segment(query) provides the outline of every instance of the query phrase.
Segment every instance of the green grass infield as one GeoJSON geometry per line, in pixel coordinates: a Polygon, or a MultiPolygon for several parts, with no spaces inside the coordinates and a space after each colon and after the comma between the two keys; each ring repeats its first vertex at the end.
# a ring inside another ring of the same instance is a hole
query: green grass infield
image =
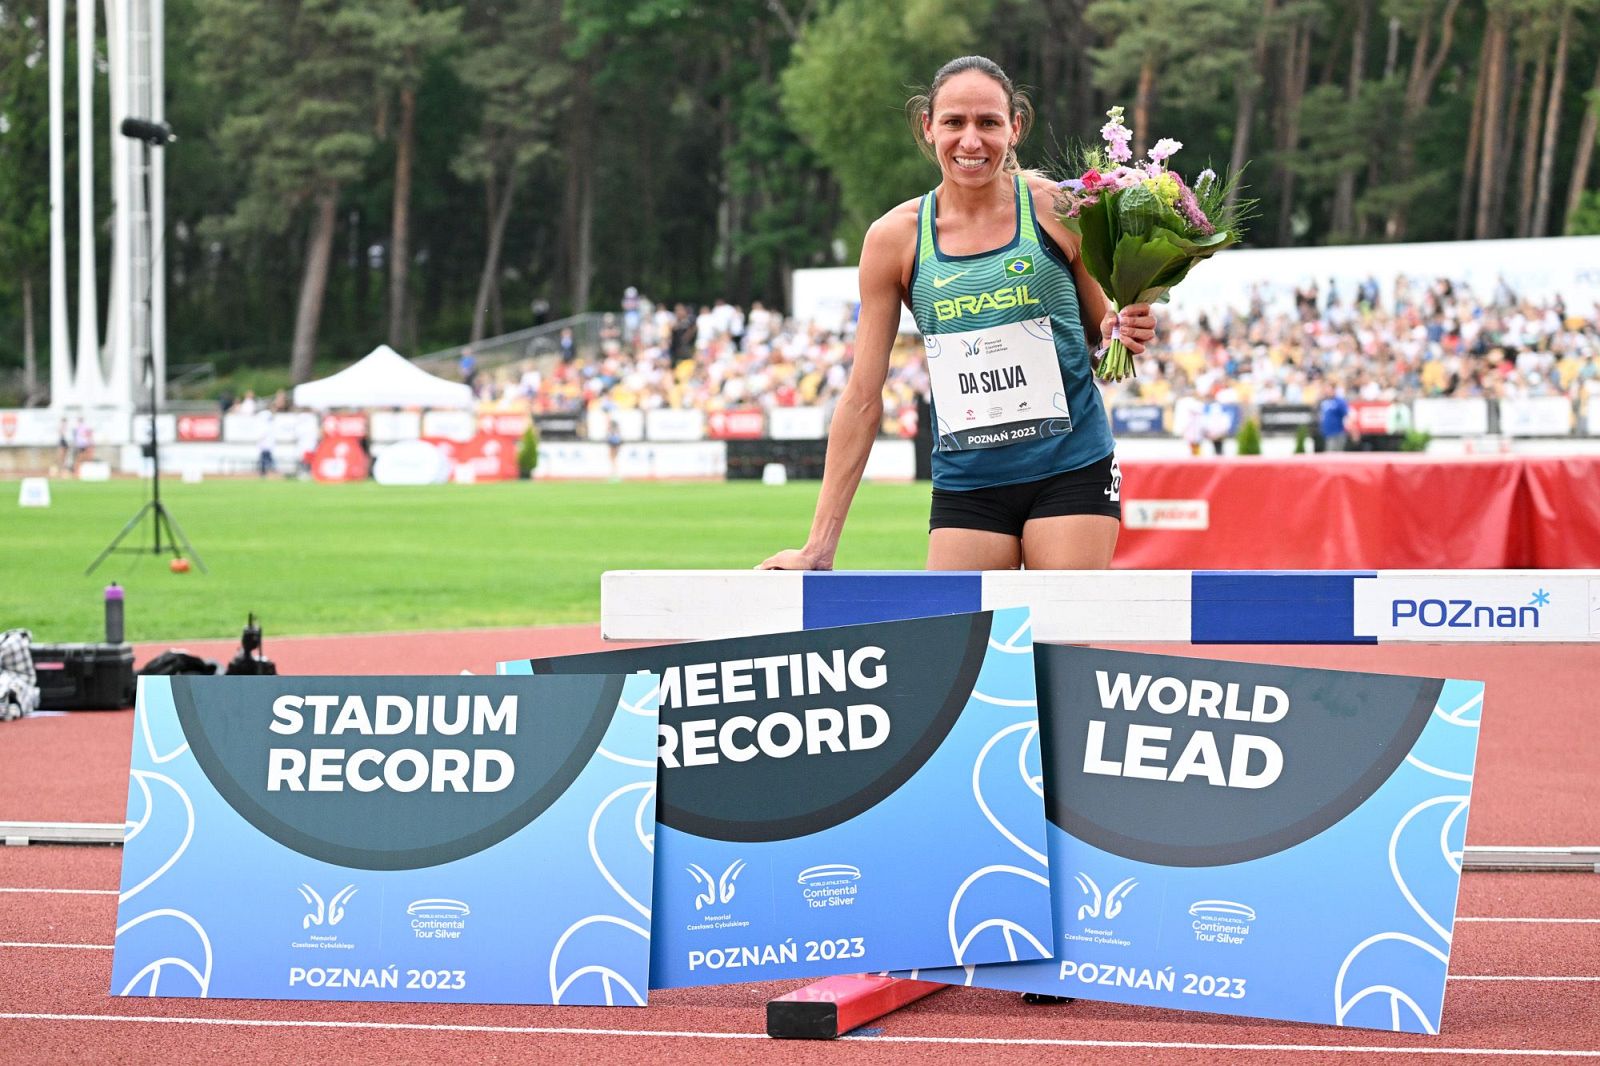
{"type": "MultiPolygon", "coordinates": [[[[39,643],[103,640],[103,588],[113,580],[125,587],[127,640],[144,642],[236,636],[252,610],[269,636],[597,623],[600,574],[615,569],[747,568],[779,549],[803,544],[816,498],[817,483],[510,483],[416,487],[216,479],[197,484],[162,481],[162,501],[211,572],[171,573],[168,556],[153,554],[153,523],[147,515],[121,543],[143,551],[110,555],[90,576],[83,572],[148,499],[148,482],[123,479],[102,483],[52,481],[49,508],[21,508],[18,482],[0,482],[0,539],[8,564],[0,589],[0,628],[27,627],[39,643]]],[[[841,569],[918,569],[925,563],[929,486],[868,484],[859,493],[835,564],[841,569]]]]}

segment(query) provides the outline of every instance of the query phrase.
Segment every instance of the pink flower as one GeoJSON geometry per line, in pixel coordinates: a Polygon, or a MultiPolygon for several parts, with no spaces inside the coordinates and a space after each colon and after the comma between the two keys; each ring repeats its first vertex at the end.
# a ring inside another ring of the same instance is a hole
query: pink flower
{"type": "Polygon", "coordinates": [[[1158,164],[1164,161],[1183,147],[1182,143],[1174,139],[1162,137],[1148,153],[1150,160],[1158,164]]]}

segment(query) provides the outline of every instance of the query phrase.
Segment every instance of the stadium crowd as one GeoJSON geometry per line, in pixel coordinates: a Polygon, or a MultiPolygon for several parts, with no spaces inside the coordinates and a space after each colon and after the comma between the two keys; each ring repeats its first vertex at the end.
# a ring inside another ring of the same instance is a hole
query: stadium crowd
{"type": "MultiPolygon", "coordinates": [[[[1247,308],[1188,320],[1170,316],[1131,380],[1105,387],[1109,404],[1179,405],[1183,401],[1313,405],[1336,393],[1353,400],[1411,401],[1423,397],[1482,397],[1493,399],[1566,395],[1580,412],[1600,394],[1600,308],[1518,298],[1503,282],[1494,293],[1481,295],[1443,277],[1423,285],[1401,276],[1385,292],[1373,277],[1346,294],[1335,284],[1304,283],[1288,298],[1275,299],[1264,285],[1251,290],[1247,308]]],[[[747,311],[722,300],[698,309],[657,307],[631,293],[621,314],[608,315],[593,357],[563,343],[559,360],[527,361],[474,375],[480,398],[487,407],[540,414],[623,408],[697,408],[708,411],[753,407],[826,406],[842,390],[852,356],[852,323],[801,323],[756,303],[747,311]]],[[[907,336],[896,349],[885,393],[885,432],[904,426],[927,382],[919,342],[907,336]]]]}

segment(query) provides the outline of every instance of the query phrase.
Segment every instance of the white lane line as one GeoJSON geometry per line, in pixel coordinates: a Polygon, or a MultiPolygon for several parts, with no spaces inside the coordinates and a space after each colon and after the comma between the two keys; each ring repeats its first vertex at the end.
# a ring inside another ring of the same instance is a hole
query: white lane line
{"type": "MultiPolygon", "coordinates": [[[[100,1022],[131,1024],[181,1025],[467,1033],[503,1035],[608,1036],[657,1039],[770,1040],[765,1034],[744,1032],[731,1033],[520,1026],[214,1018],[76,1014],[0,1013],[0,1020],[17,1021],[100,1022]]],[[[901,1036],[848,1037],[843,1038],[866,1043],[897,1043],[938,1045],[1033,1046],[1183,1050],[1451,1055],[1600,1058],[1600,1051],[1584,1050],[1418,1046],[1388,1046],[1130,1041],[1079,1039],[976,1037],[901,1036]]]]}
{"type": "Polygon", "coordinates": [[[1513,981],[1536,982],[1600,982],[1600,976],[1542,976],[1492,975],[1449,975],[1448,980],[1477,981],[1513,981]]]}
{"type": "Polygon", "coordinates": [[[1565,918],[1543,917],[1457,917],[1456,922],[1503,923],[1534,923],[1557,924],[1600,924],[1600,918],[1565,918]]]}
{"type": "Polygon", "coordinates": [[[72,894],[95,895],[117,895],[119,890],[113,889],[50,888],[34,887],[0,887],[0,893],[33,894],[72,894]]]}
{"type": "Polygon", "coordinates": [[[23,942],[0,942],[0,948],[70,949],[85,950],[112,950],[113,945],[91,944],[62,943],[23,942]]]}

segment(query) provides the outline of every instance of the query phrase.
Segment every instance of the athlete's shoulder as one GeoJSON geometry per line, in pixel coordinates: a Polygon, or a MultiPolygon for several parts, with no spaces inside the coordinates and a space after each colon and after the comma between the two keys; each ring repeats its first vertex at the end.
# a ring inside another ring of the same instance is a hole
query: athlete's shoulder
{"type": "Polygon", "coordinates": [[[861,261],[862,270],[875,269],[891,273],[904,279],[914,258],[917,236],[917,215],[918,199],[912,199],[898,205],[884,214],[869,227],[863,243],[861,261]]]}
{"type": "Polygon", "coordinates": [[[886,212],[875,221],[868,230],[867,239],[869,243],[875,240],[886,241],[909,235],[914,236],[917,230],[919,207],[922,201],[922,196],[904,201],[886,212]]]}

